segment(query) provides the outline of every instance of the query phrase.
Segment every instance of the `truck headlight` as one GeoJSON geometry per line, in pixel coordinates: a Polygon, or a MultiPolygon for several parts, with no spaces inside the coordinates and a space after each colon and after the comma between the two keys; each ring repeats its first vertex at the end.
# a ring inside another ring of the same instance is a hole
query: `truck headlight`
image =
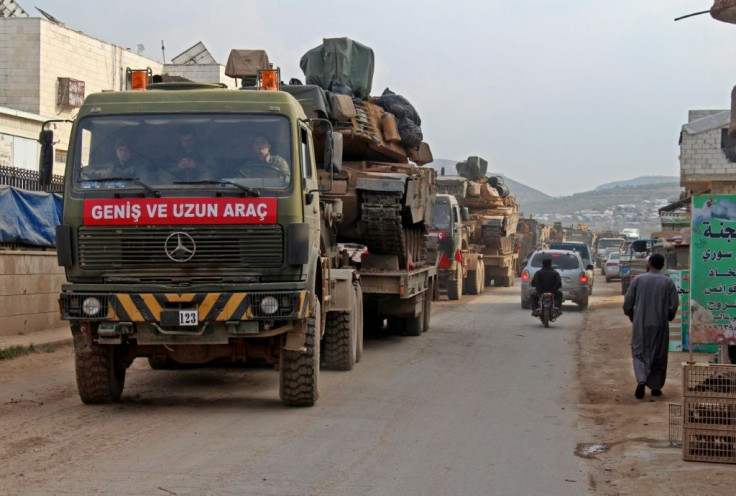
{"type": "Polygon", "coordinates": [[[260,307],[263,313],[269,315],[276,313],[279,307],[278,301],[275,297],[271,296],[267,296],[262,299],[260,303],[260,307]]]}
{"type": "Polygon", "coordinates": [[[88,297],[83,301],[82,308],[84,314],[88,316],[95,316],[99,314],[101,310],[102,306],[100,300],[95,297],[88,297]]]}

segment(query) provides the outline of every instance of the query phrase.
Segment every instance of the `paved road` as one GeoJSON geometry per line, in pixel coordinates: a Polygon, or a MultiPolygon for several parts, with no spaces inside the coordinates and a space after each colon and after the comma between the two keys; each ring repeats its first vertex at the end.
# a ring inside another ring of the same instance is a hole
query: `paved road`
{"type": "Polygon", "coordinates": [[[570,305],[561,319],[546,330],[519,305],[519,287],[488,289],[484,295],[435,303],[431,331],[417,338],[387,336],[368,340],[363,359],[352,372],[322,372],[321,398],[313,409],[284,408],[278,400],[277,373],[263,368],[216,368],[176,371],[153,371],[140,359],[131,368],[121,403],[108,406],[84,406],[76,395],[71,348],[0,363],[0,494],[293,495],[515,495],[588,494],[585,462],[574,455],[576,445],[575,334],[583,324],[584,313],[570,305]]]}

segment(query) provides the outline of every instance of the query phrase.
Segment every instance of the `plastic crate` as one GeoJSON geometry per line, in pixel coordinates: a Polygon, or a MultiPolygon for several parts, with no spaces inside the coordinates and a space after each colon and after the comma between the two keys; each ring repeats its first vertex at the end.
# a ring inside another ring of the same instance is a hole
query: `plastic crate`
{"type": "Polygon", "coordinates": [[[736,399],[736,365],[714,364],[691,364],[687,363],[683,365],[683,397],[688,398],[713,398],[736,399]]]}
{"type": "Polygon", "coordinates": [[[682,442],[682,429],[683,425],[682,404],[680,403],[668,403],[669,411],[669,442],[670,446],[681,446],[682,442]]]}
{"type": "Polygon", "coordinates": [[[736,463],[736,431],[732,429],[711,429],[693,428],[683,427],[683,460],[732,464],[736,463]]]}
{"type": "Polygon", "coordinates": [[[736,436],[736,399],[706,398],[684,398],[683,403],[683,426],[704,429],[722,429],[726,430],[731,429],[736,436]]]}

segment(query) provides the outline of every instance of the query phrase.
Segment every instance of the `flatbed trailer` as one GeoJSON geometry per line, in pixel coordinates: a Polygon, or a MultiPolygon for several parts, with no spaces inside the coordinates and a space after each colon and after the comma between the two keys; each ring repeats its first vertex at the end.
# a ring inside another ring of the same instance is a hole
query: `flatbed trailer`
{"type": "Polygon", "coordinates": [[[433,264],[407,269],[398,269],[390,256],[376,255],[364,255],[359,270],[363,294],[365,332],[377,331],[383,324],[384,319],[388,319],[389,327],[406,335],[417,336],[429,329],[430,323],[432,297],[437,280],[437,268],[433,264]]]}

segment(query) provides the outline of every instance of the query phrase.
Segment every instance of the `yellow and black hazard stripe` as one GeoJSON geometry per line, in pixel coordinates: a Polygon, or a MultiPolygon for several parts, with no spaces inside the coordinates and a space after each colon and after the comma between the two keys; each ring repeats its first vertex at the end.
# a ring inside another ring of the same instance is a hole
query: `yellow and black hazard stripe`
{"type": "Polygon", "coordinates": [[[197,309],[199,321],[241,321],[262,318],[278,318],[301,319],[308,317],[308,291],[296,291],[280,293],[182,293],[142,293],[138,294],[118,293],[111,295],[107,316],[107,320],[130,322],[157,322],[161,320],[161,312],[165,309],[197,309]],[[259,308],[260,300],[266,296],[274,296],[279,299],[280,303],[287,302],[287,305],[280,305],[280,309],[275,315],[266,315],[259,308]]]}

